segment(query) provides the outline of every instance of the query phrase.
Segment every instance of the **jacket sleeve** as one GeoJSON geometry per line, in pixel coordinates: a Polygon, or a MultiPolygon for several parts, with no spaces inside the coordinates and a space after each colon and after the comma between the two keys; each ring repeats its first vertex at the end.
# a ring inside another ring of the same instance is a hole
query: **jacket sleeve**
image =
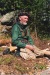
{"type": "Polygon", "coordinates": [[[12,43],[16,45],[18,47],[24,48],[26,45],[26,44],[21,42],[18,38],[19,29],[18,28],[15,24],[12,29],[12,43]]]}
{"type": "Polygon", "coordinates": [[[34,45],[34,42],[30,35],[30,30],[28,28],[28,40],[31,45],[34,45]]]}

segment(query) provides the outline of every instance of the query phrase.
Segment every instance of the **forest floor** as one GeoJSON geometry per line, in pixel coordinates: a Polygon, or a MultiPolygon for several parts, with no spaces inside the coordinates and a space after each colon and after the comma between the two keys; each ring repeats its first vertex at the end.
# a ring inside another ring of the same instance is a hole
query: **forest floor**
{"type": "MultiPolygon", "coordinates": [[[[40,73],[50,67],[50,56],[47,56],[39,57],[34,60],[25,60],[19,56],[15,56],[12,54],[3,55],[2,53],[4,50],[4,48],[0,46],[0,73],[2,71],[3,72],[7,75],[40,75],[40,73]]],[[[50,43],[50,40],[45,40],[47,39],[43,40],[38,39],[40,38],[35,38],[33,34],[31,34],[34,41],[35,45],[41,49],[44,49],[48,47],[48,43],[50,43]]],[[[0,37],[1,40],[3,38],[1,37],[0,37]]],[[[8,39],[9,39],[9,38],[8,37],[8,39]]]]}

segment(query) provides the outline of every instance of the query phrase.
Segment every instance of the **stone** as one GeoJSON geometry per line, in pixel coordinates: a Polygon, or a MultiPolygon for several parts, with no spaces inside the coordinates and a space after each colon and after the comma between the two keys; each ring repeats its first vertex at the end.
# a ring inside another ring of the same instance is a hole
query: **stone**
{"type": "Polygon", "coordinates": [[[0,70],[0,75],[5,75],[5,72],[2,70],[0,70]]]}
{"type": "Polygon", "coordinates": [[[13,21],[16,14],[16,11],[12,11],[12,12],[7,13],[4,15],[3,16],[1,20],[1,24],[4,24],[2,25],[10,23],[13,21]]]}
{"type": "Polygon", "coordinates": [[[50,68],[48,69],[44,70],[46,71],[41,72],[41,74],[39,75],[50,75],[50,68]]]}
{"type": "Polygon", "coordinates": [[[1,72],[1,75],[5,75],[5,73],[3,72],[1,72]]]}

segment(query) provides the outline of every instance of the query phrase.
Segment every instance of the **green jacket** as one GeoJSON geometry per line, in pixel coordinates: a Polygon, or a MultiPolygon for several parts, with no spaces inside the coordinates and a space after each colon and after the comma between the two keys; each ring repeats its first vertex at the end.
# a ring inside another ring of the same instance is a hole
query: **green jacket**
{"type": "Polygon", "coordinates": [[[23,25],[19,23],[15,24],[12,28],[12,44],[16,45],[16,46],[21,48],[25,48],[26,44],[28,44],[29,41],[29,44],[33,45],[33,41],[31,37],[30,36],[30,31],[28,27],[28,25],[23,25]],[[23,42],[24,39],[27,39],[28,42],[23,42]]]}

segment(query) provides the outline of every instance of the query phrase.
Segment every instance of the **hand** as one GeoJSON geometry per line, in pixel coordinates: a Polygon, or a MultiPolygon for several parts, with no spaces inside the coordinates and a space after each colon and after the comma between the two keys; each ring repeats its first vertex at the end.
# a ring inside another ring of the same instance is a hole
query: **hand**
{"type": "Polygon", "coordinates": [[[26,49],[27,48],[31,50],[34,50],[33,46],[31,45],[26,45],[26,49]]]}

